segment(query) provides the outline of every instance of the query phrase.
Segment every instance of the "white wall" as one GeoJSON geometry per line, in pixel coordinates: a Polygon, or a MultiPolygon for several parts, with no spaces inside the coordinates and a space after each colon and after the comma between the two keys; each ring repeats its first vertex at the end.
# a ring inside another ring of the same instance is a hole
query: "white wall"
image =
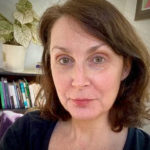
{"type": "Polygon", "coordinates": [[[128,19],[134,26],[136,29],[138,33],[141,37],[142,39],[145,43],[149,51],[150,51],[150,19],[146,19],[137,21],[134,21],[134,19],[136,8],[136,0],[127,0],[126,3],[126,5],[124,13],[125,15],[128,19]]]}
{"type": "MultiPolygon", "coordinates": [[[[134,27],[138,34],[141,38],[147,47],[150,53],[150,19],[146,19],[137,21],[134,21],[135,14],[136,10],[136,6],[137,0],[107,0],[116,6],[121,12],[129,21],[134,27]]],[[[144,130],[148,133],[150,134],[150,121],[147,121],[147,125],[144,126],[143,129],[144,130]]]]}
{"type": "Polygon", "coordinates": [[[126,0],[106,0],[108,1],[113,4],[113,5],[119,9],[119,12],[120,10],[123,14],[125,8],[126,2],[126,0]]]}
{"type": "Polygon", "coordinates": [[[110,2],[120,10],[121,12],[129,21],[134,27],[138,34],[144,42],[150,52],[150,19],[146,19],[142,20],[134,21],[135,14],[136,10],[136,6],[137,0],[107,0],[110,2]]]}
{"type": "MultiPolygon", "coordinates": [[[[43,50],[42,46],[39,46],[31,43],[27,49],[25,61],[25,68],[34,68],[37,62],[39,62],[41,59],[42,54],[43,50]]],[[[12,15],[16,8],[15,5],[18,1],[19,0],[0,0],[0,13],[1,13],[6,17],[7,17],[12,23],[13,21],[14,20],[12,15]]],[[[33,4],[33,8],[40,17],[42,14],[46,9],[47,8],[53,4],[59,1],[57,0],[31,0],[29,1],[33,4]]],[[[2,44],[0,44],[0,67],[2,67],[2,44]]]]}
{"type": "MultiPolygon", "coordinates": [[[[150,19],[135,21],[134,20],[135,13],[136,9],[136,4],[137,0],[107,0],[109,1],[117,7],[125,16],[133,25],[136,29],[138,33],[142,39],[145,43],[149,50],[150,50],[150,19]]],[[[25,62],[25,67],[27,68],[31,68],[35,66],[36,62],[39,62],[41,58],[42,52],[42,47],[32,44],[31,44],[27,50],[25,62]]],[[[19,1],[17,0],[0,0],[0,13],[4,14],[10,21],[13,21],[12,13],[13,13],[15,9],[15,4],[19,1]]],[[[46,9],[47,8],[53,4],[59,2],[57,1],[61,1],[63,2],[65,0],[37,0],[39,1],[33,0],[29,0],[31,1],[33,5],[33,9],[34,9],[40,17],[42,14],[46,9]]],[[[1,47],[1,43],[0,45],[0,68],[2,65],[2,60],[1,47]]]]}

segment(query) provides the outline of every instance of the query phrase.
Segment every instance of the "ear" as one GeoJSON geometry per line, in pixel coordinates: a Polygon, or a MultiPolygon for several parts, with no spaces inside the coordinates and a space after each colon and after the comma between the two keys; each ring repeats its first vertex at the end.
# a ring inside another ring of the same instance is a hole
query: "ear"
{"type": "Polygon", "coordinates": [[[131,68],[131,60],[129,59],[124,59],[124,65],[122,73],[121,81],[122,81],[127,78],[130,72],[131,68]]]}

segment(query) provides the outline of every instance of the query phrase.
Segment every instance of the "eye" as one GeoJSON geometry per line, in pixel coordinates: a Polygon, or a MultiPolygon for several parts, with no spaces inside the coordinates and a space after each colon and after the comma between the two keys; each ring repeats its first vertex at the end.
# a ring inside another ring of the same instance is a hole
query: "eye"
{"type": "Polygon", "coordinates": [[[95,64],[99,64],[103,63],[105,59],[101,56],[95,56],[92,60],[95,64]]]}
{"type": "Polygon", "coordinates": [[[58,62],[62,65],[66,65],[72,63],[72,60],[68,57],[60,57],[62,58],[58,59],[58,62]]]}

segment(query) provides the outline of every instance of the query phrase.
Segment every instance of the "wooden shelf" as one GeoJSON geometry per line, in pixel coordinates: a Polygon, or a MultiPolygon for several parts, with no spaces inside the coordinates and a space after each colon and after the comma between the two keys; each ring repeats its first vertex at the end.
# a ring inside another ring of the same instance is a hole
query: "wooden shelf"
{"type": "Polygon", "coordinates": [[[0,68],[0,75],[7,75],[11,76],[9,75],[14,76],[34,76],[41,75],[41,71],[37,72],[36,70],[26,69],[22,72],[13,72],[7,71],[2,68],[0,68]]]}
{"type": "MultiPolygon", "coordinates": [[[[0,68],[0,80],[2,76],[2,78],[6,78],[9,83],[10,81],[10,83],[14,81],[22,80],[26,79],[28,83],[32,83],[33,82],[38,83],[41,81],[39,80],[41,75],[43,75],[40,72],[40,70],[26,69],[22,72],[14,72],[8,71],[2,68],[0,68]]],[[[2,108],[0,103],[0,111],[0,112],[7,111],[12,111],[18,113],[22,113],[23,115],[26,111],[30,110],[30,108],[26,109],[22,108],[16,109],[1,109],[2,108]]],[[[1,99],[0,102],[1,104],[1,99]]]]}
{"type": "Polygon", "coordinates": [[[3,111],[12,111],[18,113],[24,114],[28,109],[0,109],[1,114],[3,111]]]}
{"type": "Polygon", "coordinates": [[[35,81],[33,82],[37,81],[37,83],[39,78],[37,77],[41,76],[41,72],[40,71],[38,72],[34,70],[28,69],[26,69],[22,72],[13,72],[7,71],[2,68],[0,68],[0,79],[1,77],[5,77],[9,80],[7,81],[11,81],[15,80],[13,81],[20,79],[27,79],[29,81],[35,81]]]}

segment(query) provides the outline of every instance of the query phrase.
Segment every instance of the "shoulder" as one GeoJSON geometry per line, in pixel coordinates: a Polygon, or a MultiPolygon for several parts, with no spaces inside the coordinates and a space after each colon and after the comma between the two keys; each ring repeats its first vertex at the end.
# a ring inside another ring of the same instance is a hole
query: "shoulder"
{"type": "Polygon", "coordinates": [[[45,129],[46,129],[50,127],[54,124],[55,124],[56,121],[51,120],[47,120],[43,119],[40,115],[40,111],[32,111],[34,112],[29,112],[22,117],[17,120],[16,121],[11,127],[10,129],[22,132],[25,131],[27,132],[25,133],[30,133],[31,135],[32,131],[36,130],[45,129]],[[25,130],[22,130],[23,129],[25,130]]]}
{"type": "Polygon", "coordinates": [[[8,149],[11,147],[12,150],[15,149],[17,149],[17,147],[20,149],[19,145],[22,145],[22,150],[24,145],[24,149],[30,149],[30,148],[32,144],[32,148],[31,149],[38,146],[39,143],[41,147],[42,143],[43,145],[42,140],[44,141],[46,137],[50,136],[55,126],[56,122],[57,121],[50,120],[46,120],[42,118],[41,119],[40,112],[38,111],[33,111],[35,112],[30,112],[26,114],[22,117],[17,120],[16,121],[7,131],[2,139],[0,143],[0,149],[8,149]],[[10,144],[13,143],[12,145],[10,144]],[[41,139],[41,143],[40,141],[41,139]]]}
{"type": "Polygon", "coordinates": [[[150,135],[142,130],[141,129],[133,128],[129,128],[128,133],[126,144],[124,150],[138,150],[136,149],[141,150],[149,150],[150,148],[150,135]]]}

